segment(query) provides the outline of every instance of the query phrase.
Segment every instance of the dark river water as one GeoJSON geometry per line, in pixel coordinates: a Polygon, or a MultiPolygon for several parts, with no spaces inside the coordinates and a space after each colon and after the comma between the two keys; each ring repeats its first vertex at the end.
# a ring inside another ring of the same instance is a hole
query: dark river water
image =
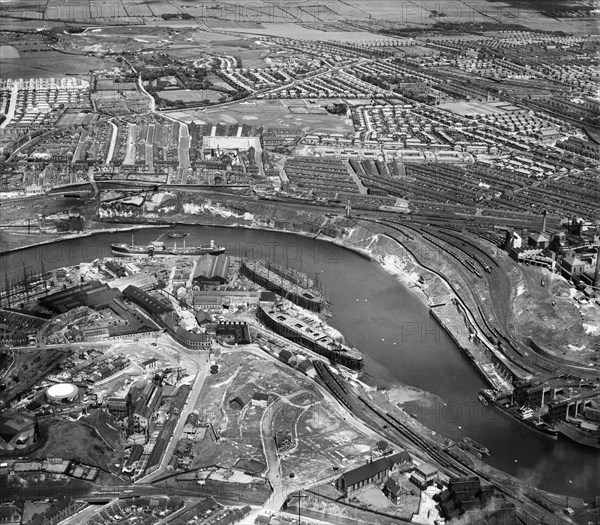
{"type": "MultiPolygon", "coordinates": [[[[464,358],[455,344],[437,324],[415,294],[376,264],[352,252],[324,242],[282,233],[214,227],[181,227],[191,233],[186,240],[188,245],[213,239],[226,247],[229,255],[277,259],[318,278],[325,285],[333,316],[329,322],[344,334],[348,342],[362,351],[366,357],[366,373],[383,386],[392,389],[403,384],[414,387],[417,399],[409,409],[421,421],[444,436],[457,440],[468,435],[485,445],[492,454],[487,460],[490,464],[546,490],[587,499],[600,495],[600,454],[562,439],[553,440],[490,408],[483,407],[477,400],[478,391],[487,385],[464,358]]],[[[0,256],[2,279],[5,267],[11,279],[22,275],[24,265],[31,271],[40,269],[42,262],[46,270],[92,260],[111,255],[109,243],[131,241],[131,233],[104,234],[32,248],[0,256]]],[[[135,243],[148,243],[166,230],[136,231],[135,243]]]]}

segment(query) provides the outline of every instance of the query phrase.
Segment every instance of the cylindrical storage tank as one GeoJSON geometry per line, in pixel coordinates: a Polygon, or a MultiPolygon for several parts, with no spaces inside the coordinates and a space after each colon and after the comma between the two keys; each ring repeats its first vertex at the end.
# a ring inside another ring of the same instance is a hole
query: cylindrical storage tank
{"type": "Polygon", "coordinates": [[[59,383],[49,387],[46,391],[46,396],[47,400],[51,403],[69,403],[73,402],[76,398],[78,394],[78,387],[71,383],[59,383]]]}

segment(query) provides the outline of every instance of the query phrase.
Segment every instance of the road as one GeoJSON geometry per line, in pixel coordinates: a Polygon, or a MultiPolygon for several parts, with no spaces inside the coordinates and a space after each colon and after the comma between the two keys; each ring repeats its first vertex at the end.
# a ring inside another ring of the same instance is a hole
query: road
{"type": "Polygon", "coordinates": [[[282,479],[280,460],[272,433],[272,423],[274,408],[279,402],[278,401],[268,406],[262,416],[260,426],[263,449],[267,464],[267,469],[266,476],[270,483],[273,489],[273,493],[271,497],[264,507],[266,510],[278,510],[283,505],[286,495],[282,479]]]}
{"type": "Polygon", "coordinates": [[[105,164],[109,164],[113,157],[116,144],[116,142],[118,134],[118,126],[111,119],[110,123],[113,129],[109,148],[105,162],[105,164]]]}
{"type": "Polygon", "coordinates": [[[197,373],[191,390],[185,405],[181,411],[174,431],[162,457],[159,468],[154,472],[137,481],[137,483],[150,483],[158,477],[166,472],[166,468],[180,438],[186,421],[188,416],[196,407],[197,402],[209,371],[208,353],[203,352],[200,359],[202,361],[201,368],[197,373]]]}
{"type": "Polygon", "coordinates": [[[125,158],[123,162],[124,165],[134,165],[136,158],[136,133],[137,125],[129,123],[128,126],[128,134],[125,158]]]}
{"type": "Polygon", "coordinates": [[[188,125],[184,123],[180,123],[179,144],[178,150],[179,154],[179,165],[184,171],[184,181],[187,176],[187,172],[190,167],[190,163],[189,150],[191,142],[191,138],[189,132],[188,125]]]}
{"type": "MultiPolygon", "coordinates": [[[[156,111],[156,103],[154,97],[144,89],[143,82],[142,83],[141,72],[138,76],[138,85],[140,89],[150,100],[150,112],[155,113],[156,111]]],[[[134,67],[130,64],[129,64],[133,71],[137,73],[134,67]]]]}
{"type": "Polygon", "coordinates": [[[14,117],[16,109],[17,100],[19,89],[18,84],[14,82],[11,92],[9,104],[8,109],[5,120],[0,124],[0,129],[6,128],[10,123],[14,117]]]}

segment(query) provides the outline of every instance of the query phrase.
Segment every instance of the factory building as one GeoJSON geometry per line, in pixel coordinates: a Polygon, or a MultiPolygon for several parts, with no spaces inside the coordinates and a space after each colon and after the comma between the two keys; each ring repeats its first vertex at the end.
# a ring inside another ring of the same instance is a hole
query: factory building
{"type": "Polygon", "coordinates": [[[131,285],[123,290],[123,296],[149,313],[154,318],[173,311],[172,306],[160,300],[146,292],[134,286],[131,285]]]}
{"type": "Polygon", "coordinates": [[[502,495],[496,494],[493,486],[483,482],[476,476],[451,478],[447,489],[439,495],[440,507],[444,516],[451,522],[455,520],[465,523],[493,523],[497,525],[517,525],[516,508],[514,504],[507,501],[502,495]]]}
{"type": "Polygon", "coordinates": [[[537,232],[529,235],[528,238],[528,245],[534,248],[546,249],[550,246],[551,236],[545,232],[537,232]]]}
{"type": "Polygon", "coordinates": [[[230,262],[229,257],[224,254],[217,255],[219,256],[206,255],[199,257],[193,272],[192,284],[193,290],[200,290],[207,286],[223,285],[228,283],[228,274],[230,262]]]}
{"type": "Polygon", "coordinates": [[[87,306],[91,308],[99,309],[107,307],[110,301],[115,298],[120,296],[119,290],[111,288],[106,284],[103,284],[98,281],[90,281],[90,282],[59,291],[42,298],[39,301],[42,306],[56,313],[61,314],[78,307],[83,306],[87,306]]]}
{"type": "Polygon", "coordinates": [[[219,322],[216,327],[216,335],[230,343],[241,344],[250,344],[251,340],[248,326],[246,322],[233,322],[219,322]]]}
{"type": "Polygon", "coordinates": [[[36,417],[22,412],[5,412],[0,415],[0,450],[10,452],[16,451],[23,452],[32,449],[37,443],[39,435],[38,423],[36,417]]]}
{"type": "Polygon", "coordinates": [[[406,465],[412,465],[412,459],[408,453],[404,451],[399,453],[381,458],[374,461],[370,461],[364,465],[350,471],[346,472],[340,476],[336,482],[336,488],[345,495],[349,495],[356,491],[367,487],[384,483],[385,479],[393,472],[406,465]]]}

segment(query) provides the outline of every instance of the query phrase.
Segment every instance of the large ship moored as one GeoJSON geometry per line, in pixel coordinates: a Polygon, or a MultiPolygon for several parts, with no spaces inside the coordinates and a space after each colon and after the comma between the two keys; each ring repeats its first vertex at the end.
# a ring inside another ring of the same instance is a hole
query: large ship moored
{"type": "Polygon", "coordinates": [[[198,246],[188,247],[184,246],[180,248],[175,245],[171,247],[166,246],[164,242],[158,241],[154,241],[147,245],[137,245],[132,242],[131,244],[123,243],[115,243],[111,244],[111,249],[114,256],[135,256],[139,255],[144,256],[195,256],[208,254],[213,255],[218,255],[224,253],[226,247],[215,244],[212,239],[209,244],[202,244],[198,246]]]}

